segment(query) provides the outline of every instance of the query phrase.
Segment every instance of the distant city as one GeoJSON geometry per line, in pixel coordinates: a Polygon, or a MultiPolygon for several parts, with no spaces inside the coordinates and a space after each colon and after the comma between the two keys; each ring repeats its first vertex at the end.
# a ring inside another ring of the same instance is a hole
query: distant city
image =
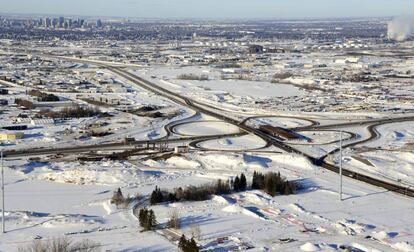
{"type": "Polygon", "coordinates": [[[80,28],[85,29],[98,28],[102,28],[103,26],[101,19],[97,19],[93,21],[83,19],[79,18],[75,19],[62,17],[46,17],[38,19],[31,18],[25,19],[8,19],[6,18],[1,20],[0,25],[4,27],[13,27],[36,28],[59,29],[73,29],[80,28]]]}

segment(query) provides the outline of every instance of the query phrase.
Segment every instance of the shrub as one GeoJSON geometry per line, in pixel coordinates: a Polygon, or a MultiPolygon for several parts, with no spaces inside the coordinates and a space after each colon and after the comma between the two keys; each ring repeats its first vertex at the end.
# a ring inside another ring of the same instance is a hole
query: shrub
{"type": "Polygon", "coordinates": [[[181,227],[181,223],[179,215],[177,211],[175,209],[170,215],[170,217],[167,224],[168,228],[180,229],[179,228],[181,227]]]}
{"type": "Polygon", "coordinates": [[[128,207],[131,202],[135,199],[139,198],[139,194],[134,197],[129,196],[129,195],[126,197],[124,197],[122,192],[120,188],[118,188],[114,193],[110,201],[112,205],[113,204],[114,204],[118,207],[116,208],[124,208],[128,207]]]}
{"type": "Polygon", "coordinates": [[[190,231],[192,237],[193,237],[199,241],[201,240],[202,235],[201,230],[199,225],[192,225],[190,231]]]}
{"type": "Polygon", "coordinates": [[[33,102],[27,100],[21,99],[15,99],[15,104],[16,104],[20,106],[24,107],[28,109],[34,109],[35,107],[33,103],[33,102]]]}

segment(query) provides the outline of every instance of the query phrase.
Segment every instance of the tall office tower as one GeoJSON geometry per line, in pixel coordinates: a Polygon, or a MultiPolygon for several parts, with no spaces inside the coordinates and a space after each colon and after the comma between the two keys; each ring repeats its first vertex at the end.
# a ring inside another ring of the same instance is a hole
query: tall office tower
{"type": "Polygon", "coordinates": [[[102,26],[102,22],[99,18],[96,22],[96,26],[97,28],[101,28],[102,26]]]}
{"type": "Polygon", "coordinates": [[[45,18],[44,22],[44,26],[47,28],[51,27],[51,20],[48,16],[47,18],[45,18]]]}
{"type": "Polygon", "coordinates": [[[57,18],[53,18],[52,21],[51,25],[55,28],[58,27],[59,20],[57,18]]]}
{"type": "Polygon", "coordinates": [[[59,17],[59,22],[58,23],[60,28],[63,28],[64,27],[64,23],[65,21],[64,17],[59,17]]]}
{"type": "Polygon", "coordinates": [[[73,23],[72,19],[68,19],[67,22],[68,22],[68,26],[70,29],[71,27],[72,29],[73,23]]]}
{"type": "Polygon", "coordinates": [[[84,24],[84,20],[82,19],[78,19],[78,23],[79,27],[82,27],[84,24]]]}

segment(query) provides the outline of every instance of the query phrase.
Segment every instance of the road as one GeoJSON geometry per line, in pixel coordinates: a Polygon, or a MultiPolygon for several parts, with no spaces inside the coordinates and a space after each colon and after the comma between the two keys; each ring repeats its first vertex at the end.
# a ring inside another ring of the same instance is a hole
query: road
{"type": "Polygon", "coordinates": [[[44,148],[4,151],[4,157],[7,158],[28,157],[29,156],[46,155],[62,153],[63,154],[76,154],[94,151],[110,151],[119,150],[134,149],[140,146],[163,144],[164,143],[179,143],[196,141],[203,140],[207,141],[208,140],[218,139],[226,137],[232,137],[239,136],[239,134],[223,134],[225,135],[201,136],[187,137],[167,139],[145,140],[140,141],[122,142],[116,143],[100,144],[86,145],[66,147],[56,148],[44,148]]]}
{"type": "MultiPolygon", "coordinates": [[[[333,172],[339,173],[339,167],[332,164],[328,164],[324,159],[315,158],[278,140],[267,134],[255,128],[248,126],[237,120],[225,115],[224,113],[217,112],[215,108],[210,105],[204,104],[189,98],[166,89],[158,85],[129,72],[122,68],[116,67],[110,64],[99,63],[83,59],[79,59],[66,57],[54,57],[77,62],[93,64],[105,68],[114,73],[124,78],[139,87],[147,90],[164,97],[176,103],[215,118],[237,126],[244,132],[254,134],[269,143],[287,152],[300,154],[308,158],[313,163],[333,172]]],[[[407,196],[414,197],[414,188],[409,187],[380,180],[360,173],[345,169],[343,169],[343,175],[372,185],[382,187],[388,190],[407,196]]],[[[406,118],[388,118],[384,119],[370,120],[369,123],[398,122],[402,120],[407,121],[414,120],[414,117],[410,117],[406,118]]],[[[337,124],[337,125],[346,126],[358,125],[366,122],[349,122],[351,123],[337,124]]],[[[328,126],[320,126],[323,127],[335,127],[336,125],[330,125],[328,126]]],[[[314,128],[318,126],[310,126],[314,128]]]]}
{"type": "Polygon", "coordinates": [[[375,119],[362,121],[358,121],[342,123],[325,125],[314,125],[294,128],[293,130],[297,131],[312,130],[317,130],[328,129],[339,128],[356,126],[363,125],[369,125],[373,124],[377,125],[390,123],[401,122],[410,121],[414,121],[414,116],[406,116],[408,117],[403,117],[383,118],[375,119]]]}

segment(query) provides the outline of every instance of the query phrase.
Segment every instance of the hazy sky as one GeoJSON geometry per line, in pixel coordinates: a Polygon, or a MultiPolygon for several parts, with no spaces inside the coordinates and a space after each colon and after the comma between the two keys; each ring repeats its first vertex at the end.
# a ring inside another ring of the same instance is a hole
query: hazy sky
{"type": "Polygon", "coordinates": [[[147,18],[301,18],[324,17],[349,17],[382,16],[414,15],[414,0],[0,0],[0,13],[58,14],[67,15],[112,16],[147,18]]]}

